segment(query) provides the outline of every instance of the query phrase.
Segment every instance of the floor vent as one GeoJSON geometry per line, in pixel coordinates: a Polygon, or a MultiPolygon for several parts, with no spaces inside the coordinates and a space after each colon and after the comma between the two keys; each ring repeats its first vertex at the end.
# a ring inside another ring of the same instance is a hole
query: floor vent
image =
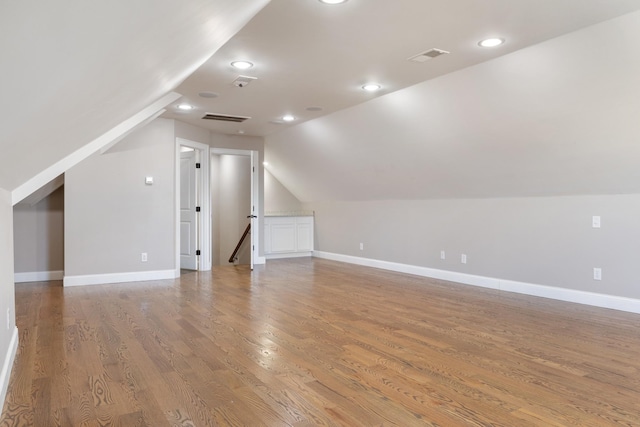
{"type": "Polygon", "coordinates": [[[241,123],[252,117],[241,116],[237,116],[222,114],[207,113],[201,118],[207,120],[212,120],[241,123]]]}
{"type": "Polygon", "coordinates": [[[407,59],[410,61],[422,63],[435,58],[439,56],[449,54],[450,52],[443,50],[434,48],[429,50],[413,56],[407,59]]]}

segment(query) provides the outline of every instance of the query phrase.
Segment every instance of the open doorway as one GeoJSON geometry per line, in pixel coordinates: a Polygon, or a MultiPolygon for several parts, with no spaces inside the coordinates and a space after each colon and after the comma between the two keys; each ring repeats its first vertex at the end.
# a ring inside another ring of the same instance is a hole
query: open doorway
{"type": "Polygon", "coordinates": [[[176,137],[176,197],[175,208],[176,222],[175,235],[176,277],[180,276],[182,254],[187,252],[186,245],[195,242],[195,246],[190,246],[190,252],[195,249],[197,258],[195,269],[192,265],[186,269],[209,271],[213,263],[217,265],[229,265],[228,260],[231,254],[227,248],[227,244],[221,244],[221,230],[230,230],[227,240],[235,239],[235,245],[241,236],[231,224],[226,221],[219,211],[232,203],[224,195],[241,191],[243,195],[236,197],[240,202],[227,212],[235,218],[234,222],[239,229],[251,223],[251,232],[247,241],[245,251],[238,257],[238,261],[246,262],[248,252],[251,269],[255,263],[264,264],[264,258],[258,257],[260,240],[260,222],[257,214],[262,211],[259,193],[259,151],[251,150],[212,148],[208,145],[176,137]],[[191,232],[194,227],[183,225],[181,208],[189,198],[195,199],[197,211],[195,218],[192,222],[195,226],[195,237],[191,232]],[[192,171],[183,170],[181,164],[183,160],[183,153],[190,153],[190,148],[199,166],[192,171]],[[221,200],[219,173],[221,169],[217,169],[221,162],[221,156],[233,156],[224,159],[228,185],[223,183],[224,189],[221,200]],[[183,192],[191,191],[187,186],[183,189],[183,181],[189,181],[193,175],[195,194],[183,199],[183,192]],[[187,232],[191,233],[189,239],[181,239],[187,232]],[[242,172],[242,178],[234,174],[242,172]]]}
{"type": "Polygon", "coordinates": [[[258,186],[256,168],[258,153],[250,150],[237,150],[219,149],[213,148],[211,152],[211,185],[212,241],[212,265],[246,264],[252,267],[257,256],[259,229],[259,224],[257,220],[258,204],[257,190],[258,186]]]}
{"type": "Polygon", "coordinates": [[[27,197],[13,207],[14,229],[14,279],[15,283],[48,281],[57,284],[63,279],[64,259],[64,174],[56,178],[27,197]]]}

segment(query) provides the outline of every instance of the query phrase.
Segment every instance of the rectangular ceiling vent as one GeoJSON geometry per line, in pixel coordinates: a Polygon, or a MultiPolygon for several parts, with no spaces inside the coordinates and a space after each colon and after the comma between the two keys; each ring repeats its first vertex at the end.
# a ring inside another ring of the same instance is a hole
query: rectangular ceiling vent
{"type": "Polygon", "coordinates": [[[244,116],[238,116],[222,114],[207,113],[201,118],[207,120],[213,120],[231,122],[241,123],[252,117],[244,116]]]}
{"type": "Polygon", "coordinates": [[[421,63],[423,63],[427,61],[443,55],[449,54],[450,52],[443,50],[434,48],[413,56],[407,59],[410,61],[421,63]]]}

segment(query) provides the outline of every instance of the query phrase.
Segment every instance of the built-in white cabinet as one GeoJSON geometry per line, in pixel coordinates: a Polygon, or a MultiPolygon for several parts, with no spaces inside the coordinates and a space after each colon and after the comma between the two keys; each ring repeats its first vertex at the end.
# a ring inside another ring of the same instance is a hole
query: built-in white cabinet
{"type": "Polygon", "coordinates": [[[266,216],[264,221],[265,229],[265,255],[267,259],[294,257],[311,256],[313,250],[314,220],[314,216],[266,216]]]}

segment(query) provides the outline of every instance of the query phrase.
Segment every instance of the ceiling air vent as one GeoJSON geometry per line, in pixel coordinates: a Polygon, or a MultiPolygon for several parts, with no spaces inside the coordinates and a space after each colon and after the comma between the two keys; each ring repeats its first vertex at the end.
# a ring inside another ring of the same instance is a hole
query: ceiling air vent
{"type": "Polygon", "coordinates": [[[410,61],[422,63],[435,58],[442,55],[449,54],[450,52],[443,50],[434,48],[413,56],[407,59],[410,61]]]}
{"type": "Polygon", "coordinates": [[[207,113],[201,118],[207,120],[212,120],[241,123],[252,117],[242,116],[237,116],[222,114],[207,113]]]}

